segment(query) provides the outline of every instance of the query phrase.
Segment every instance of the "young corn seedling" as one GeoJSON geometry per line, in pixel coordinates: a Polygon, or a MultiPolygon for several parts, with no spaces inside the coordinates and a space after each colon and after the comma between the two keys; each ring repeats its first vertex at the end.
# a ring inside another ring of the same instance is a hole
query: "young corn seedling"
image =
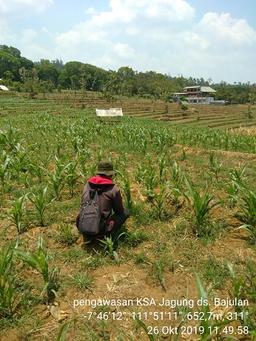
{"type": "Polygon", "coordinates": [[[154,192],[153,201],[152,199],[152,204],[154,207],[154,213],[159,220],[163,220],[166,218],[167,214],[166,210],[166,206],[170,203],[171,199],[170,194],[165,186],[161,185],[159,193],[154,192]]]}
{"type": "Polygon", "coordinates": [[[68,164],[65,170],[66,176],[66,181],[68,185],[69,189],[69,191],[72,198],[74,194],[74,189],[76,185],[77,181],[79,177],[76,171],[77,165],[77,163],[72,163],[72,162],[68,164]]]}
{"type": "Polygon", "coordinates": [[[40,226],[45,226],[45,212],[46,210],[50,205],[54,199],[50,200],[49,201],[48,192],[48,188],[47,186],[45,187],[40,187],[38,191],[36,193],[32,193],[29,195],[29,199],[34,205],[36,209],[38,215],[39,221],[40,226]]]}
{"type": "Polygon", "coordinates": [[[241,188],[245,187],[244,181],[245,177],[245,174],[246,166],[241,167],[243,168],[237,169],[235,168],[230,170],[229,175],[230,179],[238,185],[238,187],[242,187],[241,188]]]}
{"type": "Polygon", "coordinates": [[[153,167],[149,167],[146,172],[144,180],[144,184],[146,188],[146,192],[147,200],[150,202],[152,202],[154,198],[154,189],[156,188],[158,180],[157,181],[157,177],[155,171],[153,167]]]}
{"type": "Polygon", "coordinates": [[[134,204],[133,206],[133,202],[131,192],[131,185],[128,174],[121,174],[120,172],[120,174],[122,177],[123,186],[123,190],[125,197],[125,202],[126,206],[130,212],[132,211],[134,204]]]}
{"type": "Polygon", "coordinates": [[[201,194],[197,191],[192,183],[186,178],[185,177],[185,181],[188,191],[184,194],[187,199],[190,203],[192,207],[194,213],[195,219],[195,224],[193,228],[193,232],[199,237],[203,237],[208,235],[210,231],[209,232],[209,227],[207,227],[207,223],[210,211],[220,203],[212,203],[213,199],[213,196],[208,193],[201,194]]]}
{"type": "Polygon", "coordinates": [[[167,164],[167,162],[165,156],[166,155],[161,155],[158,160],[159,172],[159,181],[162,182],[164,177],[167,164]]]}
{"type": "Polygon", "coordinates": [[[39,183],[42,183],[43,176],[46,170],[45,169],[43,166],[37,164],[30,162],[32,163],[29,163],[28,167],[29,171],[32,176],[36,176],[38,180],[39,183]]]}
{"type": "Polygon", "coordinates": [[[229,177],[227,183],[227,188],[229,207],[233,207],[237,204],[238,200],[238,195],[241,189],[246,188],[246,186],[244,182],[244,178],[245,166],[240,169],[231,169],[229,173],[229,177]]]}
{"type": "Polygon", "coordinates": [[[27,199],[27,195],[26,194],[16,199],[13,204],[10,212],[10,216],[12,221],[15,225],[17,229],[18,234],[22,233],[24,230],[24,226],[22,226],[22,221],[25,214],[25,203],[27,199]]]}
{"type": "Polygon", "coordinates": [[[9,276],[3,277],[1,275],[0,280],[0,316],[4,318],[5,317],[11,317],[15,314],[18,309],[21,302],[21,297],[17,292],[15,283],[15,279],[9,276]]]}
{"type": "Polygon", "coordinates": [[[69,166],[69,164],[66,165],[64,164],[62,159],[61,159],[57,156],[55,156],[55,171],[54,173],[50,175],[50,183],[52,186],[56,200],[59,200],[61,191],[63,189],[66,175],[66,171],[69,166]]]}
{"type": "Polygon", "coordinates": [[[1,183],[2,191],[4,191],[8,177],[9,177],[9,168],[11,163],[11,159],[7,154],[6,152],[3,152],[3,161],[0,160],[0,179],[1,183]]]}
{"type": "Polygon", "coordinates": [[[241,196],[242,202],[241,209],[238,215],[240,220],[245,223],[245,224],[240,227],[246,229],[250,234],[250,238],[252,242],[256,244],[256,191],[252,191],[247,189],[248,190],[243,190],[242,198],[241,196]]]}
{"type": "Polygon", "coordinates": [[[115,260],[118,264],[120,261],[119,257],[116,251],[118,240],[125,234],[124,232],[120,234],[115,238],[112,238],[112,236],[108,237],[104,237],[104,240],[99,240],[102,245],[103,245],[106,252],[108,254],[115,259],[115,260]]]}
{"type": "Polygon", "coordinates": [[[41,274],[43,278],[45,286],[42,292],[46,291],[47,295],[47,303],[52,302],[56,296],[56,293],[59,288],[59,272],[57,268],[50,269],[48,259],[49,261],[49,256],[43,244],[43,238],[39,237],[37,246],[37,250],[33,253],[31,252],[27,252],[20,250],[16,251],[18,256],[26,263],[41,274]]]}
{"type": "Polygon", "coordinates": [[[6,150],[10,150],[10,151],[14,150],[16,145],[17,145],[20,140],[20,137],[18,131],[10,125],[9,124],[9,129],[6,131],[4,131],[0,130],[0,144],[2,144],[5,146],[6,150]]]}
{"type": "Polygon", "coordinates": [[[145,177],[145,175],[147,171],[143,165],[139,164],[138,164],[136,168],[135,180],[139,183],[142,183],[144,181],[145,177]]]}
{"type": "Polygon", "coordinates": [[[210,171],[214,173],[217,183],[219,180],[219,174],[222,167],[222,164],[218,162],[218,161],[215,156],[214,152],[211,152],[209,156],[209,165],[210,171]]]}
{"type": "Polygon", "coordinates": [[[171,166],[171,179],[174,185],[177,189],[181,189],[182,183],[183,185],[184,176],[182,171],[180,167],[177,163],[178,162],[174,161],[171,166]]]}
{"type": "Polygon", "coordinates": [[[12,164],[12,168],[15,172],[15,176],[18,178],[19,178],[21,173],[23,173],[27,172],[28,168],[28,163],[29,163],[27,155],[27,151],[22,147],[20,143],[18,143],[15,147],[15,149],[12,154],[14,155],[11,164],[12,164]]]}
{"type": "Polygon", "coordinates": [[[11,244],[7,247],[2,248],[0,252],[0,317],[4,318],[7,317],[12,317],[16,312],[20,304],[21,300],[21,296],[17,293],[15,281],[15,277],[11,273],[13,266],[13,258],[15,250],[17,243],[15,244],[11,244]]]}
{"type": "Polygon", "coordinates": [[[62,173],[58,173],[57,171],[50,176],[50,180],[49,182],[52,186],[56,201],[57,200],[59,200],[61,191],[63,189],[64,185],[64,177],[62,173]]]}
{"type": "Polygon", "coordinates": [[[198,294],[198,299],[205,303],[201,305],[201,308],[197,308],[199,313],[202,313],[203,317],[204,318],[199,320],[200,324],[198,327],[198,331],[201,336],[200,335],[200,340],[203,341],[210,341],[221,335],[220,334],[223,327],[231,323],[233,321],[226,319],[216,320],[210,317],[212,313],[210,309],[209,303],[208,294],[201,281],[200,277],[196,274],[195,273],[196,279],[196,283],[198,294]]]}
{"type": "Polygon", "coordinates": [[[166,291],[165,281],[164,276],[164,263],[161,258],[160,260],[155,261],[152,266],[152,270],[153,276],[160,284],[163,290],[166,291]]]}

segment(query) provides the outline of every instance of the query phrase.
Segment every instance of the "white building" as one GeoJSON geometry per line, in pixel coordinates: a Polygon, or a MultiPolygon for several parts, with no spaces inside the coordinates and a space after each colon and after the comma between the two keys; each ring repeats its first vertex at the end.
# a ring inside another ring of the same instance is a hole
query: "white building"
{"type": "Polygon", "coordinates": [[[209,104],[214,101],[214,97],[213,96],[216,92],[215,90],[208,86],[188,86],[183,89],[183,92],[173,94],[174,99],[175,99],[179,100],[180,98],[185,97],[186,101],[189,103],[205,104],[209,104]]]}

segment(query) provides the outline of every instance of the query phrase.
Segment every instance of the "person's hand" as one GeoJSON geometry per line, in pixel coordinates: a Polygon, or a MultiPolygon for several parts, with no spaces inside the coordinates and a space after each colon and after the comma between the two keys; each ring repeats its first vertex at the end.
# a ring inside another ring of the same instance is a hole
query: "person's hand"
{"type": "Polygon", "coordinates": [[[107,231],[111,231],[113,229],[114,225],[114,220],[110,220],[107,227],[107,231]]]}

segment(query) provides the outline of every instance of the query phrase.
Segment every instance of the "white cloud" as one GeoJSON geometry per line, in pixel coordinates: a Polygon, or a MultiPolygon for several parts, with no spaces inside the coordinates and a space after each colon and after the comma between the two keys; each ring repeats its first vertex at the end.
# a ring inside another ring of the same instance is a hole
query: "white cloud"
{"type": "Polygon", "coordinates": [[[249,44],[253,44],[256,40],[256,30],[249,26],[249,25],[245,19],[237,19],[233,18],[229,13],[221,13],[207,12],[203,17],[199,24],[199,28],[201,29],[203,34],[208,34],[209,38],[220,41],[220,42],[225,41],[229,44],[229,43],[233,43],[239,45],[249,44]]]}
{"type": "Polygon", "coordinates": [[[8,13],[23,10],[31,9],[37,12],[40,12],[44,10],[48,7],[53,4],[53,0],[0,0],[0,13],[8,13]]]}
{"type": "Polygon", "coordinates": [[[93,63],[93,58],[98,61],[99,65],[107,67],[111,67],[119,65],[130,58],[130,64],[136,61],[136,55],[142,56],[137,47],[132,44],[140,44],[139,48],[143,48],[143,45],[151,44],[153,39],[157,41],[162,37],[169,39],[170,35],[169,30],[171,24],[175,28],[177,23],[189,20],[194,16],[194,10],[186,0],[139,0],[109,0],[109,4],[110,10],[98,12],[92,7],[86,13],[90,15],[88,20],[75,25],[69,31],[60,33],[56,35],[57,52],[62,55],[65,54],[67,59],[75,55],[75,52],[82,56],[82,60],[88,60],[88,57],[93,63]],[[97,51],[101,55],[96,55],[97,51]],[[129,41],[132,37],[133,41],[129,41]]]}
{"type": "Polygon", "coordinates": [[[134,49],[127,44],[119,43],[118,43],[113,46],[113,53],[117,55],[121,58],[124,59],[129,59],[133,57],[134,55],[134,49]]]}
{"type": "Polygon", "coordinates": [[[21,37],[22,42],[30,44],[28,43],[30,43],[36,39],[38,35],[36,31],[32,29],[26,29],[22,32],[21,37]]]}
{"type": "Polygon", "coordinates": [[[91,23],[99,27],[120,22],[126,23],[130,23],[134,20],[138,18],[147,19],[151,19],[166,20],[170,22],[174,22],[186,20],[192,18],[194,14],[194,10],[192,6],[185,0],[139,0],[141,1],[133,0],[110,0],[109,3],[111,10],[98,13],[93,15],[91,19],[91,23]]]}
{"type": "MultiPolygon", "coordinates": [[[[49,32],[44,27],[37,32],[30,30],[21,31],[15,39],[10,40],[13,46],[19,46],[23,55],[34,60],[42,58],[61,58],[65,61],[78,60],[109,69],[115,69],[125,65],[140,71],[152,70],[173,75],[182,74],[186,76],[213,78],[215,82],[222,79],[232,81],[239,80],[243,81],[252,80],[256,73],[256,65],[254,61],[256,53],[256,31],[245,19],[235,18],[229,13],[207,12],[196,22],[195,10],[187,0],[108,0],[109,9],[100,11],[90,6],[84,14],[87,19],[62,32],[57,33],[49,32]]],[[[33,0],[0,0],[0,16],[8,19],[8,15],[11,11],[25,9],[29,11],[42,11],[52,4],[52,0],[37,1],[33,0]],[[5,10],[6,16],[2,15],[5,10]]],[[[7,26],[0,23],[0,34],[1,38],[7,35],[7,26]]]]}

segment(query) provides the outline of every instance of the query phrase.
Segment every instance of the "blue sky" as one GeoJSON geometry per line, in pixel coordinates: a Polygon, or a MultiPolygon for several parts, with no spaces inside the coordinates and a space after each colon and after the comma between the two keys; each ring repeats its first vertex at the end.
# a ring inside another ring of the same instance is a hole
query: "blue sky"
{"type": "Polygon", "coordinates": [[[138,71],[144,71],[151,70],[169,74],[173,76],[179,75],[210,79],[216,82],[223,80],[231,83],[236,82],[256,82],[256,1],[250,0],[123,0],[84,1],[76,0],[71,1],[51,0],[0,0],[0,44],[12,45],[20,49],[24,56],[33,60],[61,58],[64,62],[75,60],[89,63],[108,69],[115,70],[122,66],[129,66],[138,71]]]}

